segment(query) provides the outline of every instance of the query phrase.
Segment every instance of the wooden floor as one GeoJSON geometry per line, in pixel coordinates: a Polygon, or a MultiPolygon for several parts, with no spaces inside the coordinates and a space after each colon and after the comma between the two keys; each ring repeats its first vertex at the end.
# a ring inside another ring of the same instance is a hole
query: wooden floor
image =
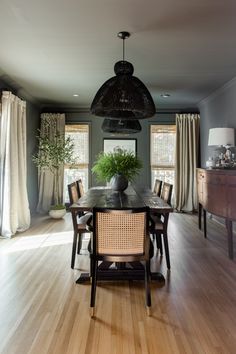
{"type": "Polygon", "coordinates": [[[236,353],[236,261],[229,260],[227,253],[226,231],[224,227],[211,221],[208,222],[208,240],[204,238],[197,226],[197,216],[182,214],[171,214],[169,226],[169,240],[172,271],[167,273],[165,258],[161,261],[159,256],[154,256],[152,267],[161,270],[166,278],[164,286],[152,283],[152,317],[147,317],[144,304],[144,285],[138,282],[100,283],[97,290],[97,310],[95,319],[90,319],[89,312],[90,284],[79,285],[74,282],[81,271],[88,270],[88,256],[84,254],[77,257],[75,270],[70,269],[72,230],[70,215],[66,216],[64,220],[55,221],[44,218],[34,220],[31,229],[10,240],[0,240],[0,354],[11,354],[76,353],[127,354],[151,354],[232,353],[236,353]]]}

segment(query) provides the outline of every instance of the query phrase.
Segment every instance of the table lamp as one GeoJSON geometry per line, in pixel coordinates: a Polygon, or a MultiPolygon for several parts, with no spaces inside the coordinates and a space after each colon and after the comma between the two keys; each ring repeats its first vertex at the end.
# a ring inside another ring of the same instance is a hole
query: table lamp
{"type": "Polygon", "coordinates": [[[231,161],[231,152],[230,148],[231,146],[235,146],[235,133],[234,128],[210,128],[209,131],[208,146],[221,146],[225,147],[226,151],[224,156],[222,152],[219,157],[220,159],[222,164],[224,164],[231,161]]]}

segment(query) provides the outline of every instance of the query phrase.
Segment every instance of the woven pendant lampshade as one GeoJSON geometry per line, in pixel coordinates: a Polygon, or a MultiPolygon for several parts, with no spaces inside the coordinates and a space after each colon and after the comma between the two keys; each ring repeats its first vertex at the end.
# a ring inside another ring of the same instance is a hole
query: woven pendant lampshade
{"type": "Polygon", "coordinates": [[[152,117],[156,111],[154,103],[150,93],[146,87],[137,77],[133,76],[134,69],[132,64],[124,60],[124,40],[131,35],[127,32],[119,32],[118,35],[123,41],[123,60],[116,63],[114,69],[116,76],[109,79],[103,84],[96,94],[91,105],[91,113],[97,116],[119,119],[129,120],[136,119],[143,119],[152,117]]]}
{"type": "Polygon", "coordinates": [[[118,134],[132,134],[140,132],[142,129],[140,124],[138,120],[132,119],[134,120],[123,120],[125,119],[119,120],[115,119],[111,119],[105,118],[102,125],[102,129],[104,132],[118,134]]]}

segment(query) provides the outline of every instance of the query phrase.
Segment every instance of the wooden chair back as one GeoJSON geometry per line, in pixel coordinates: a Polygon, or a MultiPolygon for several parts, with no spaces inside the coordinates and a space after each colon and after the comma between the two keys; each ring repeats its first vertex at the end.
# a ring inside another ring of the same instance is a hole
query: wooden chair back
{"type": "Polygon", "coordinates": [[[161,196],[162,199],[169,204],[171,204],[171,199],[172,195],[173,185],[169,183],[165,182],[164,182],[162,187],[161,196]]]}
{"type": "Polygon", "coordinates": [[[160,196],[161,195],[162,181],[158,179],[155,179],[154,187],[153,192],[158,196],[160,196]]]}
{"type": "Polygon", "coordinates": [[[80,178],[77,182],[78,186],[78,190],[81,198],[85,193],[84,188],[84,187],[81,179],[80,178]]]}
{"type": "Polygon", "coordinates": [[[94,226],[93,233],[94,254],[106,257],[118,256],[118,262],[124,261],[127,256],[145,259],[149,256],[149,241],[147,245],[147,240],[149,240],[148,229],[148,208],[141,208],[133,210],[122,210],[94,208],[93,213],[94,226]]]}
{"type": "Polygon", "coordinates": [[[79,200],[80,196],[78,186],[78,184],[76,180],[75,182],[68,184],[68,192],[69,196],[70,204],[74,204],[75,203],[79,200]]]}

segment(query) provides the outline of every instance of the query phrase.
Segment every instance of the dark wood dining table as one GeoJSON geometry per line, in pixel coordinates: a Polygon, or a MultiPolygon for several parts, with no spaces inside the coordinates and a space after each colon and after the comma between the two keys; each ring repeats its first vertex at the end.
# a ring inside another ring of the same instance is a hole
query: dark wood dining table
{"type": "MultiPolygon", "coordinates": [[[[149,189],[144,187],[130,185],[123,193],[115,192],[108,187],[94,187],[89,189],[78,201],[78,203],[72,204],[70,208],[71,213],[77,213],[80,211],[86,212],[87,211],[92,211],[93,207],[98,207],[106,209],[133,209],[147,206],[151,212],[163,214],[172,212],[173,208],[149,189]]],[[[112,280],[116,279],[123,280],[137,280],[144,279],[144,269],[142,264],[138,263],[117,268],[117,267],[114,268],[110,262],[103,262],[99,265],[98,274],[98,280],[112,280]]],[[[159,272],[151,272],[151,279],[163,282],[165,280],[163,275],[159,272]]],[[[81,273],[76,282],[81,283],[88,281],[90,277],[90,273],[81,273]]]]}

